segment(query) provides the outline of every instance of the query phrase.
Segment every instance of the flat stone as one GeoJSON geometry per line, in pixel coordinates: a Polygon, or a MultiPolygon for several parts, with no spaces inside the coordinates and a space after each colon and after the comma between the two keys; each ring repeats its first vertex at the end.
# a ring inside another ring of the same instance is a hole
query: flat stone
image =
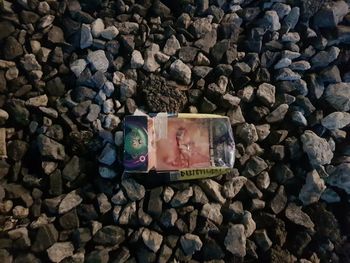
{"type": "Polygon", "coordinates": [[[235,256],[241,257],[243,258],[246,254],[246,241],[245,230],[244,225],[240,224],[234,225],[230,224],[227,234],[224,241],[224,244],[227,250],[233,254],[235,256]]]}
{"type": "Polygon", "coordinates": [[[294,203],[289,203],[285,211],[285,215],[289,220],[295,224],[302,226],[303,226],[306,228],[312,228],[314,227],[314,223],[312,222],[310,217],[300,209],[302,208],[298,206],[294,203]]]}
{"type": "Polygon", "coordinates": [[[324,180],[320,178],[319,173],[315,170],[313,170],[306,175],[306,179],[305,183],[301,189],[299,194],[299,198],[303,203],[304,205],[308,205],[313,203],[318,202],[323,192],[326,188],[324,180]]]}
{"type": "Polygon", "coordinates": [[[142,231],[142,238],[145,245],[151,250],[156,253],[160,248],[161,245],[163,241],[163,239],[162,235],[161,235],[155,231],[150,230],[146,228],[142,231]]]}
{"type": "Polygon", "coordinates": [[[268,123],[273,123],[282,121],[287,113],[289,108],[289,105],[287,104],[281,104],[273,111],[267,116],[266,117],[266,121],[270,122],[268,123]]]}
{"type": "Polygon", "coordinates": [[[330,164],[333,157],[333,154],[330,146],[326,139],[322,138],[318,136],[313,132],[307,129],[301,137],[301,141],[303,145],[303,149],[306,154],[308,155],[309,159],[311,165],[316,168],[320,165],[330,164]]]}
{"type": "Polygon", "coordinates": [[[49,248],[48,247],[47,252],[49,259],[53,262],[60,262],[64,259],[73,255],[74,247],[72,243],[70,242],[58,242],[54,244],[49,248]]]}
{"type": "Polygon", "coordinates": [[[66,195],[62,200],[59,205],[58,210],[59,214],[63,214],[71,210],[79,205],[83,200],[77,193],[75,190],[66,195]]]}
{"type": "Polygon", "coordinates": [[[311,58],[311,64],[313,68],[319,68],[328,66],[330,63],[337,59],[338,56],[340,52],[340,49],[337,47],[332,46],[326,50],[318,52],[316,55],[311,58]]]}
{"type": "Polygon", "coordinates": [[[39,95],[41,96],[33,97],[29,98],[26,102],[27,107],[28,106],[35,107],[46,107],[48,102],[48,98],[47,95],[39,95]]]}

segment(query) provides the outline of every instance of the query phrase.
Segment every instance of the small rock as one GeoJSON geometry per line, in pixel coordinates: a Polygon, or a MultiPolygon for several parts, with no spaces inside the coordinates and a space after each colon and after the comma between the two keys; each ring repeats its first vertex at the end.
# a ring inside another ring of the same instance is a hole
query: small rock
{"type": "Polygon", "coordinates": [[[234,225],[231,224],[229,228],[226,236],[224,242],[225,248],[235,256],[241,257],[243,258],[246,254],[246,241],[245,230],[244,225],[240,224],[234,225]]]}
{"type": "Polygon", "coordinates": [[[46,225],[39,227],[36,236],[34,243],[30,249],[34,252],[41,252],[45,250],[54,244],[58,239],[58,233],[56,229],[53,224],[46,224],[46,225]]]}
{"type": "Polygon", "coordinates": [[[91,33],[91,29],[89,25],[85,24],[82,24],[80,34],[80,48],[83,49],[90,47],[93,43],[93,38],[91,33]]]}
{"type": "Polygon", "coordinates": [[[242,222],[245,228],[245,235],[247,238],[251,236],[254,232],[256,229],[256,224],[252,217],[252,215],[249,211],[245,211],[242,220],[242,222]]]}
{"type": "Polygon", "coordinates": [[[221,211],[221,205],[216,203],[208,203],[203,206],[200,214],[201,216],[209,219],[218,225],[222,225],[221,224],[223,220],[223,217],[220,211],[221,211]]]}
{"type": "Polygon", "coordinates": [[[100,166],[99,169],[99,173],[102,178],[108,179],[112,179],[117,176],[117,172],[115,170],[108,167],[102,166],[100,166]]]}
{"type": "Polygon", "coordinates": [[[266,11],[263,19],[262,20],[261,25],[267,29],[272,31],[276,31],[280,30],[281,26],[280,22],[279,21],[279,17],[276,11],[272,10],[268,10],[270,11],[266,11]]]}
{"type": "Polygon", "coordinates": [[[324,181],[320,177],[317,171],[313,170],[314,171],[310,172],[306,175],[306,179],[305,183],[301,189],[300,193],[299,194],[299,198],[303,203],[304,205],[308,205],[313,203],[318,202],[323,192],[326,188],[324,181]]]}
{"type": "Polygon", "coordinates": [[[327,102],[332,106],[339,111],[343,111],[345,112],[350,110],[350,83],[341,82],[343,83],[332,84],[330,85],[326,88],[324,96],[327,102]]]}
{"type": "Polygon", "coordinates": [[[113,39],[119,34],[119,30],[114,26],[110,26],[106,28],[100,33],[100,36],[108,40],[112,40],[113,39]]]}
{"type": "Polygon", "coordinates": [[[20,219],[24,219],[24,218],[28,217],[29,213],[29,209],[22,206],[18,206],[20,205],[16,206],[15,206],[12,211],[14,218],[20,219]]]}
{"type": "Polygon", "coordinates": [[[332,186],[337,187],[344,190],[347,194],[350,194],[350,181],[349,177],[350,167],[350,163],[342,163],[338,165],[337,165],[326,180],[327,184],[331,185],[332,186]]]}
{"type": "Polygon", "coordinates": [[[54,244],[49,248],[48,247],[47,252],[49,259],[53,262],[60,262],[64,259],[73,255],[74,247],[72,243],[70,242],[58,242],[54,244]]]}
{"type": "Polygon", "coordinates": [[[268,124],[261,124],[263,125],[259,125],[255,126],[256,130],[258,135],[259,141],[262,141],[266,139],[270,133],[270,125],[268,124]]]}
{"type": "Polygon", "coordinates": [[[185,84],[190,84],[191,80],[191,69],[185,64],[180,60],[179,59],[175,61],[170,65],[170,73],[173,78],[185,84]]]}
{"type": "Polygon", "coordinates": [[[234,198],[239,192],[246,182],[247,180],[246,178],[242,176],[237,176],[239,177],[235,177],[225,183],[223,187],[223,194],[224,194],[226,198],[234,198]]]}
{"type": "Polygon", "coordinates": [[[198,251],[202,248],[203,244],[199,237],[199,236],[192,234],[188,233],[180,237],[180,242],[182,249],[186,255],[192,255],[197,251],[198,251]]]}
{"type": "Polygon", "coordinates": [[[161,245],[163,241],[163,239],[162,235],[161,235],[155,231],[150,230],[146,228],[142,231],[142,238],[145,245],[151,250],[156,253],[160,248],[161,245]]]}
{"type": "Polygon", "coordinates": [[[293,81],[301,79],[301,76],[297,73],[293,72],[291,69],[287,68],[283,68],[279,70],[278,71],[275,78],[278,81],[293,81]]]}
{"type": "Polygon", "coordinates": [[[174,190],[170,187],[168,186],[164,188],[163,194],[163,198],[164,202],[169,203],[173,197],[174,195],[174,190]]]}
{"type": "Polygon", "coordinates": [[[283,185],[281,185],[278,190],[276,194],[272,200],[271,201],[270,205],[271,209],[275,214],[279,214],[285,207],[287,203],[288,199],[283,185]]]}
{"type": "Polygon", "coordinates": [[[66,195],[63,199],[59,205],[58,210],[59,214],[63,214],[78,206],[82,201],[83,199],[79,196],[75,190],[66,195]]]}
{"type": "Polygon", "coordinates": [[[72,63],[70,64],[70,68],[73,73],[74,73],[76,77],[79,77],[81,74],[85,69],[87,65],[87,63],[85,59],[78,59],[76,60],[72,63]]]}
{"type": "Polygon", "coordinates": [[[313,223],[308,215],[301,210],[301,207],[299,207],[294,203],[289,203],[285,211],[285,216],[292,222],[298,225],[304,226],[306,228],[312,228],[314,227],[314,223],[313,223]]]}
{"type": "Polygon", "coordinates": [[[160,219],[160,221],[163,226],[167,228],[175,226],[175,224],[178,218],[178,215],[175,209],[174,208],[170,208],[170,209],[165,210],[162,215],[160,219]]]}
{"type": "Polygon", "coordinates": [[[54,44],[58,44],[63,43],[65,42],[64,35],[64,34],[61,28],[57,27],[58,26],[53,26],[48,33],[48,40],[54,44]]]}
{"type": "Polygon", "coordinates": [[[111,210],[112,207],[109,201],[107,196],[103,193],[99,193],[97,197],[97,201],[99,209],[99,212],[102,214],[104,214],[111,210]]]}
{"type": "Polygon", "coordinates": [[[254,234],[255,240],[258,245],[262,250],[263,251],[267,251],[272,246],[272,242],[268,236],[266,230],[264,229],[258,229],[260,230],[256,230],[254,234]]]}
{"type": "Polygon", "coordinates": [[[48,102],[48,98],[47,95],[43,95],[39,96],[30,98],[26,101],[26,105],[28,106],[35,107],[46,107],[48,102]]]}
{"type": "Polygon", "coordinates": [[[292,63],[291,59],[287,58],[283,58],[281,59],[275,64],[274,69],[280,69],[284,68],[289,67],[292,63]]]}
{"type": "Polygon", "coordinates": [[[280,105],[266,117],[266,121],[270,122],[268,123],[273,123],[278,122],[283,120],[288,111],[289,107],[289,105],[287,104],[282,104],[280,105]]]}
{"type": "Polygon", "coordinates": [[[3,53],[4,59],[9,60],[13,60],[23,54],[23,50],[22,46],[14,37],[10,36],[6,39],[6,40],[3,47],[3,53]]]}
{"type": "Polygon", "coordinates": [[[109,66],[109,62],[103,50],[96,50],[98,51],[93,51],[88,54],[87,58],[93,69],[93,70],[98,71],[106,72],[109,66]]]}
{"type": "Polygon", "coordinates": [[[245,123],[243,124],[238,126],[236,132],[238,137],[245,141],[247,145],[249,145],[257,141],[258,141],[258,136],[254,124],[251,124],[245,123]]]}
{"type": "Polygon", "coordinates": [[[25,70],[29,72],[32,71],[37,70],[41,70],[41,66],[36,59],[35,55],[33,54],[26,54],[20,59],[21,64],[25,70]]]}
{"type": "Polygon", "coordinates": [[[65,150],[63,145],[53,140],[46,136],[42,134],[38,136],[37,140],[38,148],[40,153],[43,157],[47,157],[56,160],[64,160],[65,156],[65,150]]]}
{"type": "Polygon", "coordinates": [[[344,16],[348,13],[349,9],[349,8],[348,4],[344,1],[337,1],[335,2],[330,2],[324,5],[323,8],[316,13],[313,19],[314,19],[314,23],[317,27],[324,28],[331,28],[335,27],[343,20],[344,16]]]}
{"type": "Polygon", "coordinates": [[[323,51],[318,52],[315,56],[311,58],[311,64],[313,68],[319,68],[328,66],[330,63],[337,59],[338,56],[340,52],[340,48],[336,47],[333,46],[328,49],[323,51]]]}
{"type": "Polygon", "coordinates": [[[138,183],[133,179],[132,178],[128,178],[123,180],[122,179],[121,183],[128,197],[131,201],[135,201],[140,200],[145,197],[145,190],[144,186],[138,183]]]}
{"type": "Polygon", "coordinates": [[[157,61],[156,62],[155,56],[159,51],[160,50],[159,45],[152,43],[145,51],[144,56],[144,60],[143,69],[147,71],[148,72],[154,72],[158,70],[160,66],[157,61]]]}
{"type": "Polygon", "coordinates": [[[140,51],[136,50],[135,49],[132,53],[130,63],[130,67],[134,69],[142,68],[142,67],[144,64],[144,60],[140,51]]]}
{"type": "Polygon", "coordinates": [[[226,200],[225,199],[222,195],[221,192],[222,186],[213,180],[211,179],[204,179],[206,180],[201,180],[199,183],[202,188],[206,194],[216,201],[220,203],[220,204],[224,204],[226,200]]]}
{"type": "Polygon", "coordinates": [[[330,130],[342,129],[350,124],[350,113],[344,112],[333,112],[322,119],[321,122],[324,127],[330,130]]]}
{"type": "Polygon", "coordinates": [[[167,40],[163,49],[163,52],[168,55],[171,56],[176,54],[177,50],[179,50],[181,47],[179,42],[175,36],[176,35],[171,35],[167,40]]]}
{"type": "Polygon", "coordinates": [[[97,38],[100,37],[100,36],[102,32],[105,28],[103,21],[101,18],[97,18],[91,25],[91,32],[93,36],[93,37],[97,38]]]}
{"type": "Polygon", "coordinates": [[[192,196],[193,195],[193,191],[192,187],[189,187],[189,188],[182,191],[178,191],[174,196],[172,199],[171,203],[172,207],[178,207],[183,205],[187,203],[192,196]]]}
{"type": "Polygon", "coordinates": [[[117,153],[115,148],[111,143],[107,143],[98,158],[99,162],[106,165],[111,165],[116,161],[117,157],[117,153]]]}
{"type": "Polygon", "coordinates": [[[118,245],[124,241],[125,239],[125,231],[121,228],[117,226],[111,225],[102,228],[96,233],[93,239],[93,241],[97,244],[103,245],[106,246],[111,246],[118,245]]]}
{"type": "Polygon", "coordinates": [[[330,146],[326,139],[318,137],[315,133],[307,129],[301,137],[301,141],[303,145],[303,149],[306,154],[308,155],[309,159],[311,165],[316,168],[320,165],[330,164],[333,157],[333,154],[330,146]]]}

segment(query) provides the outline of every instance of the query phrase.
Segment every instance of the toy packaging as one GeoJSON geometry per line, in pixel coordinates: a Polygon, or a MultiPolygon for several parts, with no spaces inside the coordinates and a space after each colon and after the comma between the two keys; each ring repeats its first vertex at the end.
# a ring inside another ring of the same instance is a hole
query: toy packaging
{"type": "Polygon", "coordinates": [[[161,113],[149,115],[137,113],[138,114],[125,117],[124,124],[124,163],[125,171],[129,173],[146,173],[153,171],[159,174],[168,175],[171,180],[184,180],[205,178],[220,175],[230,172],[234,165],[235,153],[235,147],[232,130],[229,119],[225,116],[206,114],[173,114],[161,113]]]}

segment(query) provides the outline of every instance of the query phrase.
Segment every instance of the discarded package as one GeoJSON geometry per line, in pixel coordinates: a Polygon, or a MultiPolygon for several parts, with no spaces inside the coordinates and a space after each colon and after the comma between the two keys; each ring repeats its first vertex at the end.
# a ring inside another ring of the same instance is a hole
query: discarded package
{"type": "Polygon", "coordinates": [[[159,114],[145,115],[147,114],[126,116],[124,122],[124,163],[125,171],[129,173],[147,173],[151,171],[158,174],[167,175],[171,181],[197,179],[206,178],[221,175],[230,172],[233,168],[235,157],[235,147],[232,129],[229,119],[225,116],[206,114],[177,114],[157,113],[159,114]]]}

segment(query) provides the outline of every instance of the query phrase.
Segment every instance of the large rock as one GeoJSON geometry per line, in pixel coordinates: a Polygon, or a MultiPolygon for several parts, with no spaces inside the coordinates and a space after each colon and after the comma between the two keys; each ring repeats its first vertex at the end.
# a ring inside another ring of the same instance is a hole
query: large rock
{"type": "Polygon", "coordinates": [[[325,184],[323,179],[321,179],[317,171],[313,169],[313,171],[307,174],[305,183],[302,188],[299,194],[299,198],[303,203],[304,205],[308,205],[317,202],[320,198],[323,192],[326,188],[325,184]]]}
{"type": "Polygon", "coordinates": [[[246,241],[245,230],[244,225],[240,224],[236,224],[238,225],[231,225],[228,230],[226,237],[225,236],[224,244],[227,250],[233,254],[234,256],[243,257],[246,255],[246,241]]]}
{"type": "Polygon", "coordinates": [[[322,138],[318,136],[313,132],[307,129],[301,137],[301,141],[303,145],[303,149],[304,151],[308,156],[311,165],[316,168],[317,167],[321,165],[330,164],[331,161],[333,157],[333,153],[329,144],[326,139],[322,138]]]}
{"type": "Polygon", "coordinates": [[[324,97],[329,104],[339,111],[349,111],[350,109],[350,83],[341,82],[343,83],[332,84],[327,87],[325,91],[324,97]]]}

